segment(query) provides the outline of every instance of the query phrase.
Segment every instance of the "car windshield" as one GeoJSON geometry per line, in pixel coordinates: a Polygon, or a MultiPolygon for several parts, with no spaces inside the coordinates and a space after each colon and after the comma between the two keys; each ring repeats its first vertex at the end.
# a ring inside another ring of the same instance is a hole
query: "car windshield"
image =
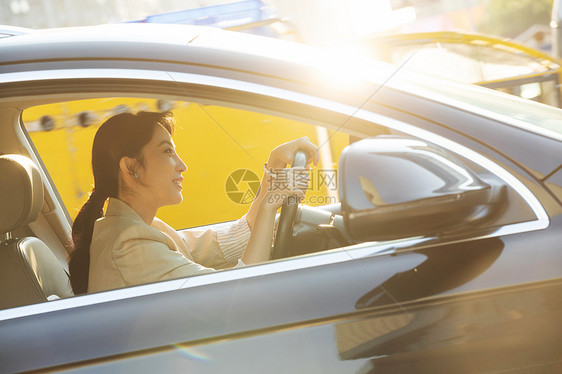
{"type": "Polygon", "coordinates": [[[539,73],[547,72],[552,68],[541,60],[522,53],[512,48],[499,45],[492,48],[488,46],[479,46],[472,44],[446,43],[430,43],[426,45],[410,45],[394,50],[391,58],[394,63],[404,60],[408,55],[413,54],[408,64],[413,70],[471,83],[504,79],[539,73]],[[459,71],[464,71],[460,78],[459,71]]]}
{"type": "MultiPolygon", "coordinates": [[[[336,54],[337,50],[332,50],[301,47],[281,40],[276,40],[267,44],[267,50],[280,59],[284,59],[303,65],[314,66],[329,73],[329,82],[346,82],[346,87],[353,87],[366,79],[376,83],[384,82],[383,85],[403,91],[418,93],[422,96],[460,108],[466,108],[492,118],[497,118],[513,126],[554,138],[562,140],[562,112],[557,108],[536,103],[531,100],[521,99],[503,93],[480,87],[425,75],[390,65],[381,61],[361,58],[351,59],[346,54],[336,54]]],[[[246,52],[259,54],[264,52],[252,44],[243,44],[229,43],[229,48],[242,47],[246,52]]],[[[204,35],[193,43],[211,47],[216,42],[208,35],[204,35]]],[[[256,40],[261,43],[261,38],[256,40]]]]}
{"type": "Polygon", "coordinates": [[[536,133],[544,135],[555,139],[562,140],[562,111],[554,107],[519,98],[500,92],[473,85],[464,84],[442,79],[437,85],[434,77],[429,77],[404,71],[399,74],[400,78],[391,83],[392,87],[408,92],[414,91],[430,99],[442,102],[460,108],[466,108],[492,118],[499,117],[508,124],[536,133]]]}

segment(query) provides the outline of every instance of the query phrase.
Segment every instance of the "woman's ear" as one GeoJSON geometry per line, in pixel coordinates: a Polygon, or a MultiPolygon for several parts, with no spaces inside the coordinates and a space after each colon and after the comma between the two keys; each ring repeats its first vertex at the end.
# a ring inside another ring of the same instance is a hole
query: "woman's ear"
{"type": "Polygon", "coordinates": [[[123,176],[127,179],[131,178],[133,179],[137,179],[140,177],[139,176],[135,170],[137,169],[137,163],[138,163],[136,159],[125,156],[120,159],[119,164],[120,171],[123,176]]]}

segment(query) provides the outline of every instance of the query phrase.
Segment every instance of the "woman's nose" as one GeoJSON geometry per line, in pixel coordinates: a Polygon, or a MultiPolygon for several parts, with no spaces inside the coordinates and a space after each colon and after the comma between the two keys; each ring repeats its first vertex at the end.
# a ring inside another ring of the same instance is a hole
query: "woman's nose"
{"type": "Polygon", "coordinates": [[[177,171],[184,173],[188,169],[186,165],[183,161],[178,155],[177,158],[177,171]]]}

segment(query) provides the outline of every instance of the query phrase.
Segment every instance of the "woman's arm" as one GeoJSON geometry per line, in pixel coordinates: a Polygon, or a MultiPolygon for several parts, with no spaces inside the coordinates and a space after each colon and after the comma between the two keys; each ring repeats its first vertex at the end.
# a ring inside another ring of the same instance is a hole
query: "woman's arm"
{"type": "MultiPolygon", "coordinates": [[[[276,212],[289,195],[303,196],[308,184],[308,175],[301,169],[284,169],[292,160],[294,154],[298,149],[307,152],[307,163],[318,164],[318,147],[311,143],[308,138],[304,137],[278,146],[271,152],[266,167],[271,170],[276,170],[283,175],[283,181],[291,182],[286,185],[275,183],[271,176],[265,174],[260,185],[259,192],[252,204],[246,216],[246,220],[251,232],[248,242],[241,259],[246,265],[266,261],[270,258],[270,253],[276,212]],[[294,176],[299,173],[301,177],[294,176]]],[[[208,261],[208,258],[198,260],[208,267],[220,268],[226,266],[226,262],[215,263],[218,257],[223,259],[224,255],[216,256],[221,250],[216,235],[209,236],[212,230],[197,234],[196,240],[199,245],[205,249],[204,253],[212,255],[213,261],[208,261]]],[[[171,227],[156,217],[151,225],[158,229],[174,240],[183,254],[190,260],[194,260],[193,249],[188,247],[185,236],[189,233],[186,231],[178,233],[171,227]]]]}
{"type": "MultiPolygon", "coordinates": [[[[308,137],[303,137],[290,142],[282,144],[271,151],[266,167],[270,170],[277,170],[282,169],[292,162],[292,159],[297,150],[303,150],[307,155],[307,164],[312,163],[317,166],[319,159],[318,147],[309,141],[308,137]]],[[[260,185],[259,192],[252,204],[246,216],[249,228],[253,231],[254,223],[258,215],[259,207],[263,202],[270,189],[273,184],[271,178],[266,174],[263,178],[260,185]]]]}
{"type": "Polygon", "coordinates": [[[278,146],[271,152],[266,167],[271,170],[277,170],[285,174],[283,180],[289,183],[275,183],[271,176],[265,174],[260,186],[258,195],[252,204],[246,217],[251,233],[249,241],[241,261],[247,264],[257,263],[269,260],[272,243],[273,229],[277,210],[290,195],[303,197],[308,185],[308,175],[301,169],[282,169],[292,162],[293,156],[297,150],[303,150],[307,155],[307,163],[318,164],[318,147],[310,142],[309,138],[305,137],[278,146]]]}
{"type": "Polygon", "coordinates": [[[183,230],[178,232],[161,220],[155,217],[151,226],[161,231],[173,240],[176,244],[180,252],[188,259],[209,268],[220,269],[231,267],[236,264],[243,254],[249,240],[250,232],[245,217],[236,221],[231,225],[227,227],[215,228],[203,230],[183,230]]]}
{"type": "Polygon", "coordinates": [[[155,217],[151,225],[152,227],[157,229],[167,235],[175,242],[177,246],[179,251],[189,260],[194,261],[194,259],[190,251],[185,242],[177,231],[167,224],[161,220],[159,218],[155,217]]]}

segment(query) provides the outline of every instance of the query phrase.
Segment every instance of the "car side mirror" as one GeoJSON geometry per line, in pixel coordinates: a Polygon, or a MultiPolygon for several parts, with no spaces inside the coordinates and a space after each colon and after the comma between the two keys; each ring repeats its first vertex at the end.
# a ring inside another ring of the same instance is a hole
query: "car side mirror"
{"type": "Polygon", "coordinates": [[[477,174],[446,150],[419,139],[402,136],[380,136],[375,138],[365,139],[352,144],[344,149],[340,159],[340,197],[345,225],[349,235],[355,241],[367,241],[386,240],[416,236],[433,236],[490,218],[502,207],[506,205],[506,187],[497,180],[482,180],[477,174]]]}

